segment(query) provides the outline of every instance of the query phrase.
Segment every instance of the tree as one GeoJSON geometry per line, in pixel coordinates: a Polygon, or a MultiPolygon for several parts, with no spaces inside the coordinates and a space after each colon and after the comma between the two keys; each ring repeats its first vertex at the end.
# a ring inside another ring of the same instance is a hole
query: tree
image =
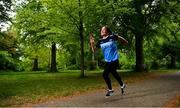
{"type": "Polygon", "coordinates": [[[87,12],[88,8],[87,8],[89,0],[71,0],[67,1],[63,0],[58,1],[54,0],[50,0],[47,4],[49,3],[49,7],[51,4],[51,7],[53,3],[56,8],[52,8],[50,8],[57,12],[62,12],[59,14],[59,18],[61,18],[61,25],[62,23],[60,30],[63,27],[63,30],[69,33],[68,35],[72,35],[75,36],[80,43],[80,59],[81,69],[81,73],[80,77],[84,77],[84,43],[85,39],[84,38],[85,22],[85,17],[87,14],[87,12]],[[64,26],[62,26],[63,24],[64,26]]]}
{"type": "Polygon", "coordinates": [[[180,8],[179,3],[178,1],[169,1],[167,2],[168,4],[168,8],[166,9],[166,13],[163,17],[160,22],[160,28],[163,30],[159,30],[160,32],[163,36],[164,37],[163,44],[161,47],[161,51],[163,52],[163,57],[169,55],[171,59],[170,62],[169,68],[176,68],[176,61],[179,55],[178,56],[180,49],[180,44],[179,46],[180,38],[178,37],[180,34],[180,17],[179,19],[180,13],[179,15],[180,11],[177,9],[180,8]]]}
{"type": "MultiPolygon", "coordinates": [[[[19,36],[22,48],[25,50],[24,46],[25,47],[31,48],[30,47],[30,46],[34,49],[35,53],[36,53],[37,53],[38,48],[36,46],[38,45],[33,46],[30,44],[35,43],[36,43],[38,39],[35,40],[35,38],[37,35],[38,31],[36,26],[34,26],[38,21],[39,20],[35,19],[37,17],[37,13],[40,12],[40,4],[39,4],[36,2],[32,0],[33,1],[28,1],[30,2],[21,7],[16,7],[17,9],[16,22],[14,22],[15,24],[15,28],[17,29],[17,33],[19,36]]],[[[36,54],[33,57],[32,57],[34,62],[33,67],[33,69],[31,70],[36,71],[38,70],[38,55],[36,54]]]]}
{"type": "Polygon", "coordinates": [[[135,37],[135,43],[136,61],[136,71],[140,72],[144,71],[144,56],[143,45],[145,38],[146,40],[146,36],[148,37],[152,37],[153,36],[152,33],[155,32],[155,28],[157,27],[160,20],[164,13],[165,6],[164,8],[164,6],[166,3],[160,0],[159,1],[153,0],[145,0],[147,1],[141,0],[133,0],[129,6],[135,11],[131,14],[125,14],[120,17],[120,19],[122,19],[121,25],[122,23],[122,25],[133,33],[135,37]]]}
{"type": "MultiPolygon", "coordinates": [[[[55,20],[52,20],[52,13],[45,7],[44,6],[41,1],[39,1],[31,0],[17,11],[16,22],[15,21],[18,32],[18,33],[23,40],[25,40],[31,44],[37,43],[42,45],[47,43],[50,42],[51,42],[52,50],[51,57],[52,59],[51,63],[50,72],[55,72],[57,71],[56,62],[56,42],[54,37],[57,35],[57,31],[53,32],[56,28],[55,22],[52,22],[55,20]]],[[[38,54],[36,55],[34,59],[34,67],[38,68],[37,67],[38,54]]]]}
{"type": "MultiPolygon", "coordinates": [[[[99,32],[99,28],[104,25],[108,25],[113,31],[119,34],[128,39],[131,47],[128,47],[124,52],[131,52],[135,50],[136,54],[136,71],[144,71],[144,43],[151,39],[155,39],[155,34],[158,33],[157,29],[160,25],[160,21],[162,17],[166,15],[167,9],[169,9],[169,1],[163,0],[131,0],[133,1],[125,0],[121,1],[121,0],[66,0],[30,0],[23,6],[18,11],[16,22],[17,24],[18,32],[22,39],[24,39],[32,44],[35,43],[40,43],[49,46],[50,44],[52,48],[51,52],[51,70],[57,70],[56,65],[56,50],[59,48],[55,46],[60,46],[73,56],[68,60],[73,61],[69,64],[74,64],[74,63],[79,65],[79,60],[81,65],[81,77],[84,77],[85,61],[87,57],[89,50],[88,46],[89,40],[89,34],[92,33],[95,35],[95,38],[98,38],[99,32]],[[126,50],[130,48],[130,51],[126,50]],[[85,49],[88,48],[88,50],[85,49]]],[[[169,16],[172,14],[168,14],[169,16]]],[[[178,8],[177,11],[178,14],[178,8]]]]}
{"type": "MultiPolygon", "coordinates": [[[[12,11],[11,10],[12,2],[11,0],[0,0],[0,24],[7,21],[11,21],[10,20],[8,12],[12,11]]],[[[1,32],[1,27],[0,30],[1,32]]]]}
{"type": "Polygon", "coordinates": [[[20,57],[21,53],[19,50],[17,39],[17,38],[14,32],[10,31],[6,32],[5,32],[3,37],[0,37],[0,69],[8,69],[18,71],[22,70],[21,69],[19,57],[20,57]]]}
{"type": "MultiPolygon", "coordinates": [[[[104,20],[101,20],[103,25],[103,23],[111,24],[109,25],[115,30],[120,31],[129,35],[133,34],[135,38],[135,42],[136,62],[136,66],[135,70],[140,72],[144,71],[144,50],[143,44],[144,46],[144,41],[146,41],[150,38],[152,38],[153,39],[155,34],[157,33],[156,29],[159,26],[161,18],[166,15],[170,16],[173,14],[167,14],[167,12],[170,7],[169,1],[161,0],[145,0],[147,1],[141,0],[137,0],[127,1],[129,0],[121,1],[116,1],[118,0],[111,1],[107,0],[101,2],[105,8],[106,9],[101,8],[100,10],[103,14],[103,10],[106,12],[105,17],[100,17],[104,20]]],[[[178,6],[177,0],[175,4],[177,4],[178,6]]],[[[132,36],[131,39],[133,38],[132,36]]]]}

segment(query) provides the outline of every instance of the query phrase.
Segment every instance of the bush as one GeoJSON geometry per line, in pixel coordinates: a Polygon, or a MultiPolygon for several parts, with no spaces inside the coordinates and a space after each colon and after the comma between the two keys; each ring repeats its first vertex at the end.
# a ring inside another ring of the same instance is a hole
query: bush
{"type": "Polygon", "coordinates": [[[145,66],[146,64],[145,71],[148,72],[149,72],[151,67],[150,63],[146,63],[145,66]]]}
{"type": "Polygon", "coordinates": [[[88,64],[88,70],[94,70],[98,69],[97,61],[89,61],[88,64]]]}
{"type": "Polygon", "coordinates": [[[70,65],[72,66],[68,66],[67,69],[70,70],[79,70],[81,68],[79,66],[75,65],[70,65]]]}
{"type": "Polygon", "coordinates": [[[131,61],[127,62],[129,61],[122,63],[120,60],[120,69],[130,69],[134,70],[135,69],[135,65],[134,62],[129,62],[131,61]]]}
{"type": "Polygon", "coordinates": [[[158,62],[157,61],[153,61],[151,65],[151,69],[159,69],[160,67],[158,62]]]}
{"type": "Polygon", "coordinates": [[[23,70],[21,64],[21,62],[19,60],[12,58],[11,54],[10,54],[6,51],[0,51],[0,70],[8,70],[19,71],[23,70]]]}

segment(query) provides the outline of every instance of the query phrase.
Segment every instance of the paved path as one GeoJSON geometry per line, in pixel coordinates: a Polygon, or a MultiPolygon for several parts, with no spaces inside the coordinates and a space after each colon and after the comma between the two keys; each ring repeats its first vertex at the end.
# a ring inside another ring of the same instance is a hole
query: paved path
{"type": "Polygon", "coordinates": [[[132,84],[127,85],[126,91],[125,95],[121,95],[119,89],[115,88],[115,95],[109,98],[105,98],[104,94],[105,96],[106,91],[99,90],[89,93],[83,94],[79,96],[73,97],[69,99],[59,99],[55,101],[52,101],[36,105],[33,106],[37,107],[41,107],[45,106],[50,107],[160,107],[164,106],[167,102],[175,96],[180,94],[180,72],[177,72],[177,73],[161,75],[158,77],[154,79],[148,80],[145,81],[140,83],[132,84]]]}

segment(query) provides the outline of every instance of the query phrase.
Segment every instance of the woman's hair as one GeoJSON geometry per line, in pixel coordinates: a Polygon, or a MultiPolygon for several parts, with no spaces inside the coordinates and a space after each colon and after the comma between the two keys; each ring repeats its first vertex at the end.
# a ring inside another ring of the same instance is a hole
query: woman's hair
{"type": "MultiPolygon", "coordinates": [[[[107,26],[102,26],[100,30],[101,33],[102,28],[105,27],[108,33],[108,35],[111,35],[112,33],[111,29],[107,26]]],[[[101,36],[100,35],[100,37],[101,37],[101,36]]]]}
{"type": "Polygon", "coordinates": [[[107,26],[105,26],[106,29],[110,36],[112,33],[111,29],[107,26]]]}

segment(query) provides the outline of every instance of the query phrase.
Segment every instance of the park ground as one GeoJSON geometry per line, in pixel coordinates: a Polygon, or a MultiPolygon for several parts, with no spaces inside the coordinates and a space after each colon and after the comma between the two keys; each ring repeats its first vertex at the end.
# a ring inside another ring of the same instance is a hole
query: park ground
{"type": "Polygon", "coordinates": [[[121,107],[130,106],[148,106],[146,107],[153,106],[179,106],[179,89],[180,70],[162,70],[160,71],[154,71],[147,73],[139,73],[123,71],[119,71],[121,76],[127,84],[127,89],[126,94],[122,96],[119,91],[118,85],[113,78],[113,87],[115,87],[115,94],[112,98],[106,99],[104,97],[106,86],[102,78],[102,71],[86,71],[86,78],[79,78],[80,71],[59,71],[58,73],[36,72],[0,72],[0,87],[1,85],[0,94],[0,106],[50,106],[48,107],[55,106],[74,106],[72,107],[79,106],[123,106],[121,107]]]}

